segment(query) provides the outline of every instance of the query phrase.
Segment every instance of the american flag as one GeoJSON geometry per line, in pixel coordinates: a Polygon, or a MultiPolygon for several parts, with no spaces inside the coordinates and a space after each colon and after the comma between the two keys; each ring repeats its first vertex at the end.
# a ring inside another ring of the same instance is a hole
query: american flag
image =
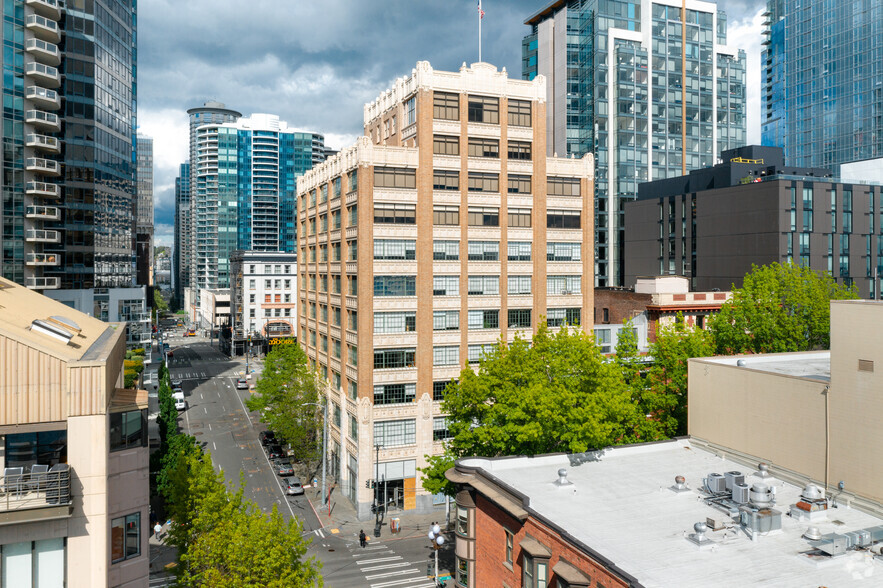
{"type": "Polygon", "coordinates": [[[486,14],[485,13],[482,9],[481,4],[481,0],[478,0],[478,5],[477,7],[479,15],[480,20],[484,18],[482,17],[486,14]]]}

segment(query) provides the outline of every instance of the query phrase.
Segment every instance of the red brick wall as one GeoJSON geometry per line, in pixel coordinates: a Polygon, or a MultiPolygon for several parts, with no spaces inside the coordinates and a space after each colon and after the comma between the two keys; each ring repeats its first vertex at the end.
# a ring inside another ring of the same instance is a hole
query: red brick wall
{"type": "Polygon", "coordinates": [[[632,291],[603,289],[596,288],[594,292],[594,316],[593,323],[598,324],[604,323],[611,324],[622,324],[624,320],[630,319],[646,310],[647,305],[651,302],[651,294],[638,294],[632,291]],[[603,320],[603,308],[608,308],[608,321],[603,320]]]}
{"type": "Polygon", "coordinates": [[[507,586],[511,588],[520,588],[522,575],[520,541],[529,535],[553,552],[549,561],[549,588],[557,588],[558,584],[553,578],[552,569],[561,557],[568,563],[578,568],[592,579],[592,587],[597,586],[599,581],[606,588],[620,586],[624,587],[628,585],[578,549],[561,539],[559,535],[532,517],[528,518],[523,524],[493,504],[480,494],[476,494],[476,560],[474,574],[476,587],[494,587],[507,586]],[[512,570],[505,563],[505,529],[515,533],[512,570]]]}

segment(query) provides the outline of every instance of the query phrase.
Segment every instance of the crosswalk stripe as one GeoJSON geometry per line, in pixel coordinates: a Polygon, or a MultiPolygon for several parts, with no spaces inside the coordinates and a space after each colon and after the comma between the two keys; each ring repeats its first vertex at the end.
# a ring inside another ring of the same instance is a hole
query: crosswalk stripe
{"type": "Polygon", "coordinates": [[[389,581],[390,582],[374,583],[370,584],[370,588],[383,588],[408,585],[408,588],[425,588],[423,587],[432,588],[434,584],[424,576],[422,577],[389,581]]]}
{"type": "Polygon", "coordinates": [[[380,552],[377,550],[390,550],[387,546],[383,545],[383,546],[372,547],[368,547],[364,548],[358,552],[351,553],[353,557],[359,557],[376,555],[380,552]]]}
{"type": "Polygon", "coordinates": [[[361,560],[356,563],[360,566],[369,563],[379,563],[387,561],[392,561],[399,560],[403,559],[402,556],[391,556],[393,557],[378,558],[370,560],[361,560]]]}
{"type": "Polygon", "coordinates": [[[418,569],[414,568],[413,569],[401,570],[396,570],[391,572],[387,572],[378,574],[368,575],[365,576],[366,580],[371,580],[394,576],[399,576],[406,573],[411,574],[411,573],[416,574],[420,573],[418,569]]]}
{"type": "Polygon", "coordinates": [[[419,562],[400,562],[396,563],[392,563],[381,565],[362,568],[361,571],[364,572],[374,571],[384,569],[388,569],[398,567],[405,567],[413,565],[420,565],[419,562]]]}

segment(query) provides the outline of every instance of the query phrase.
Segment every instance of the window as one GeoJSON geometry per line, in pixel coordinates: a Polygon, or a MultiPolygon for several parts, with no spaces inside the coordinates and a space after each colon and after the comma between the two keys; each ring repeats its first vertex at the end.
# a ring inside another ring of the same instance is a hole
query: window
{"type": "Polygon", "coordinates": [[[375,334],[381,334],[407,332],[414,332],[416,329],[416,311],[405,311],[403,312],[374,312],[374,330],[375,334]]]}
{"type": "Polygon", "coordinates": [[[508,227],[518,227],[527,228],[531,227],[531,209],[515,208],[508,208],[508,227]]]}
{"type": "Polygon", "coordinates": [[[575,242],[547,242],[547,261],[555,262],[564,261],[581,261],[581,243],[575,242]]]}
{"type": "MultiPolygon", "coordinates": [[[[416,122],[416,96],[412,96],[406,100],[404,105],[405,117],[404,126],[408,126],[416,122]]],[[[393,116],[393,133],[395,121],[393,116]]]]}
{"type": "Polygon", "coordinates": [[[356,261],[358,256],[358,250],[356,241],[347,241],[347,257],[348,261],[356,261]]]}
{"type": "Polygon", "coordinates": [[[433,205],[433,225],[459,225],[459,206],[453,206],[433,205]]]}
{"type": "Polygon", "coordinates": [[[508,141],[508,157],[512,160],[523,160],[528,161],[532,159],[531,150],[531,142],[513,141],[508,141]]]}
{"type": "MultiPolygon", "coordinates": [[[[332,294],[341,294],[341,275],[332,275],[332,294]]],[[[290,302],[290,299],[285,301],[290,302]]]]}
{"type": "Polygon", "coordinates": [[[416,260],[416,242],[413,240],[394,240],[374,239],[374,260],[416,260]]]}
{"type": "Polygon", "coordinates": [[[337,176],[332,182],[332,192],[333,198],[339,198],[341,195],[341,188],[342,180],[340,176],[337,176]]]}
{"type": "Polygon", "coordinates": [[[460,154],[459,145],[459,137],[455,136],[434,135],[433,140],[433,154],[456,156],[460,154]]]}
{"type": "Polygon", "coordinates": [[[332,401],[333,411],[333,421],[334,425],[340,428],[341,424],[341,410],[339,405],[333,402],[332,401]]]}
{"type": "Polygon", "coordinates": [[[335,326],[341,326],[341,309],[338,307],[332,307],[332,324],[335,326]]]}
{"type": "Polygon", "coordinates": [[[435,240],[433,243],[433,260],[443,260],[454,261],[459,260],[459,241],[449,241],[435,240]]]}
{"type": "Polygon", "coordinates": [[[499,226],[499,208],[495,207],[486,207],[470,206],[468,209],[468,224],[471,226],[499,226]]]}
{"type": "Polygon", "coordinates": [[[249,289],[255,289],[255,279],[250,279],[249,282],[249,289]]]}
{"type": "Polygon", "coordinates": [[[433,349],[433,366],[446,366],[453,365],[455,366],[459,364],[459,346],[435,346],[433,349]]]}
{"type": "Polygon", "coordinates": [[[494,158],[499,158],[499,141],[495,139],[475,138],[471,136],[468,140],[468,156],[471,157],[494,158]]]}
{"type": "Polygon", "coordinates": [[[374,369],[410,368],[415,366],[415,348],[395,348],[387,349],[381,348],[374,350],[374,369]]]}
{"type": "Polygon", "coordinates": [[[374,297],[399,296],[416,296],[416,276],[381,276],[374,276],[374,297]]]}
{"type": "Polygon", "coordinates": [[[511,241],[507,243],[508,253],[508,261],[531,261],[531,242],[523,242],[511,241]]]}
{"type": "Polygon", "coordinates": [[[511,126],[516,126],[531,127],[531,103],[528,101],[510,99],[508,102],[508,124],[511,126]]]}
{"type": "Polygon", "coordinates": [[[498,98],[492,97],[475,96],[471,95],[468,98],[468,121],[473,122],[493,124],[499,124],[499,102],[498,98]]]}
{"type": "Polygon", "coordinates": [[[523,554],[523,580],[522,584],[523,588],[547,588],[548,576],[548,559],[536,559],[525,552],[523,554]]]}
{"type": "Polygon", "coordinates": [[[341,261],[341,243],[337,242],[331,244],[331,258],[333,262],[337,262],[341,261]]]}
{"type": "Polygon", "coordinates": [[[499,242],[495,241],[468,241],[468,260],[473,261],[499,261],[499,242]]]}
{"type": "Polygon", "coordinates": [[[499,295],[499,276],[468,276],[468,295],[499,295]]]}
{"type": "Polygon", "coordinates": [[[357,319],[357,311],[353,310],[348,312],[348,330],[356,331],[358,326],[357,319]]]}
{"type": "Polygon", "coordinates": [[[434,417],[433,422],[433,441],[440,441],[452,437],[448,430],[448,422],[447,417],[434,417]]]}
{"type": "Polygon", "coordinates": [[[547,325],[550,327],[558,327],[566,325],[579,325],[581,320],[581,308],[549,308],[547,314],[547,325]]]}
{"type": "Polygon", "coordinates": [[[355,226],[358,220],[357,205],[354,205],[347,208],[348,223],[347,226],[355,226]]]}
{"type": "Polygon", "coordinates": [[[111,452],[140,447],[145,447],[147,443],[147,428],[146,411],[137,410],[125,412],[109,414],[109,423],[110,429],[109,434],[110,448],[111,452]]]}
{"type": "Polygon", "coordinates": [[[577,275],[572,275],[556,276],[547,276],[547,295],[556,295],[581,294],[581,276],[577,275]]]}
{"type": "Polygon", "coordinates": [[[508,328],[512,329],[527,328],[531,328],[531,309],[508,309],[508,328]]]}
{"type": "Polygon", "coordinates": [[[504,528],[505,538],[505,562],[509,564],[513,564],[514,540],[514,534],[508,530],[504,528]]]}
{"type": "MultiPolygon", "coordinates": [[[[356,417],[352,415],[348,415],[349,417],[350,431],[350,438],[357,442],[358,439],[358,422],[356,417]]],[[[355,400],[357,396],[356,386],[354,382],[350,382],[350,394],[351,398],[355,400]]]]}
{"type": "Polygon", "coordinates": [[[468,363],[472,364],[479,363],[484,355],[492,352],[496,344],[488,343],[486,344],[476,344],[468,346],[468,363]]]}
{"type": "Polygon", "coordinates": [[[459,276],[453,275],[446,275],[438,276],[439,275],[433,277],[433,296],[459,296],[459,276]]]}
{"type": "Polygon", "coordinates": [[[383,167],[375,167],[374,172],[374,177],[375,187],[384,188],[395,188],[414,189],[416,186],[416,178],[415,169],[405,168],[383,167]]]}
{"type": "Polygon", "coordinates": [[[323,184],[320,188],[319,201],[320,204],[326,202],[328,198],[328,186],[327,184],[323,184]]]}
{"type": "Polygon", "coordinates": [[[547,191],[548,195],[572,196],[580,196],[580,178],[575,178],[553,177],[549,176],[547,180],[547,191]]]}
{"type": "Polygon", "coordinates": [[[255,298],[255,294],[250,294],[249,297],[249,302],[250,304],[254,304],[256,300],[255,298]]]}
{"type": "Polygon", "coordinates": [[[531,176],[512,175],[508,175],[507,179],[508,189],[508,193],[521,194],[530,194],[531,190],[531,176]]]}
{"type": "Polygon", "coordinates": [[[469,581],[469,575],[468,562],[458,557],[456,557],[457,562],[456,577],[457,584],[463,586],[467,586],[469,581]]]}
{"type": "Polygon", "coordinates": [[[391,447],[416,444],[416,419],[407,419],[405,420],[374,422],[374,443],[383,447],[391,447]]]}
{"type": "Polygon", "coordinates": [[[341,213],[340,208],[336,210],[332,211],[332,229],[341,229],[341,213]]]}
{"type": "Polygon", "coordinates": [[[455,310],[448,310],[444,311],[433,311],[433,330],[459,330],[459,311],[455,310]]]}
{"type": "Polygon", "coordinates": [[[416,383],[397,383],[393,384],[374,385],[374,405],[398,404],[410,402],[414,402],[416,395],[416,383]]]}
{"type": "Polygon", "coordinates": [[[358,281],[357,276],[349,276],[348,280],[349,282],[349,295],[354,296],[358,295],[358,281]]]}
{"type": "Polygon", "coordinates": [[[433,99],[433,118],[445,120],[459,120],[459,95],[454,93],[434,92],[433,99]]]}
{"type": "Polygon", "coordinates": [[[531,294],[531,275],[508,275],[508,287],[507,291],[509,295],[527,295],[531,294]]]}
{"type": "Polygon", "coordinates": [[[378,224],[416,224],[416,205],[410,204],[375,203],[374,208],[374,222],[378,224]]]}
{"type": "Polygon", "coordinates": [[[499,192],[499,174],[493,173],[469,172],[468,177],[468,191],[477,192],[499,192]]]}
{"type": "Polygon", "coordinates": [[[134,513],[123,517],[112,519],[111,524],[111,555],[112,563],[115,563],[140,556],[141,550],[140,513],[134,513]]]}
{"type": "Polygon", "coordinates": [[[443,381],[437,381],[433,382],[433,401],[440,401],[444,399],[444,395],[446,390],[449,385],[456,383],[456,380],[447,380],[443,381]]]}
{"type": "Polygon", "coordinates": [[[577,229],[581,228],[581,214],[579,210],[559,210],[549,209],[547,212],[547,228],[577,229]]]}
{"type": "Polygon", "coordinates": [[[433,177],[433,190],[459,190],[459,172],[455,171],[439,170],[434,170],[433,177]]]}
{"type": "Polygon", "coordinates": [[[358,187],[358,177],[357,170],[352,170],[349,174],[349,182],[348,191],[351,192],[356,191],[358,187]]]}
{"type": "Polygon", "coordinates": [[[468,536],[469,530],[469,510],[458,505],[457,510],[456,533],[464,536],[468,536]]]}
{"type": "Polygon", "coordinates": [[[468,327],[470,330],[483,329],[495,329],[499,328],[499,310],[468,310],[468,327]]]}

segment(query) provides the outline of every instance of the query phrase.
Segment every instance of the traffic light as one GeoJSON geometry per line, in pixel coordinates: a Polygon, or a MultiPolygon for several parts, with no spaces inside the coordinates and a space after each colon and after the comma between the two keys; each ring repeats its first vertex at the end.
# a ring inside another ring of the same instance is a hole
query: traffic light
{"type": "Polygon", "coordinates": [[[366,480],[366,488],[369,489],[374,489],[375,487],[375,483],[373,479],[370,479],[366,480]]]}

